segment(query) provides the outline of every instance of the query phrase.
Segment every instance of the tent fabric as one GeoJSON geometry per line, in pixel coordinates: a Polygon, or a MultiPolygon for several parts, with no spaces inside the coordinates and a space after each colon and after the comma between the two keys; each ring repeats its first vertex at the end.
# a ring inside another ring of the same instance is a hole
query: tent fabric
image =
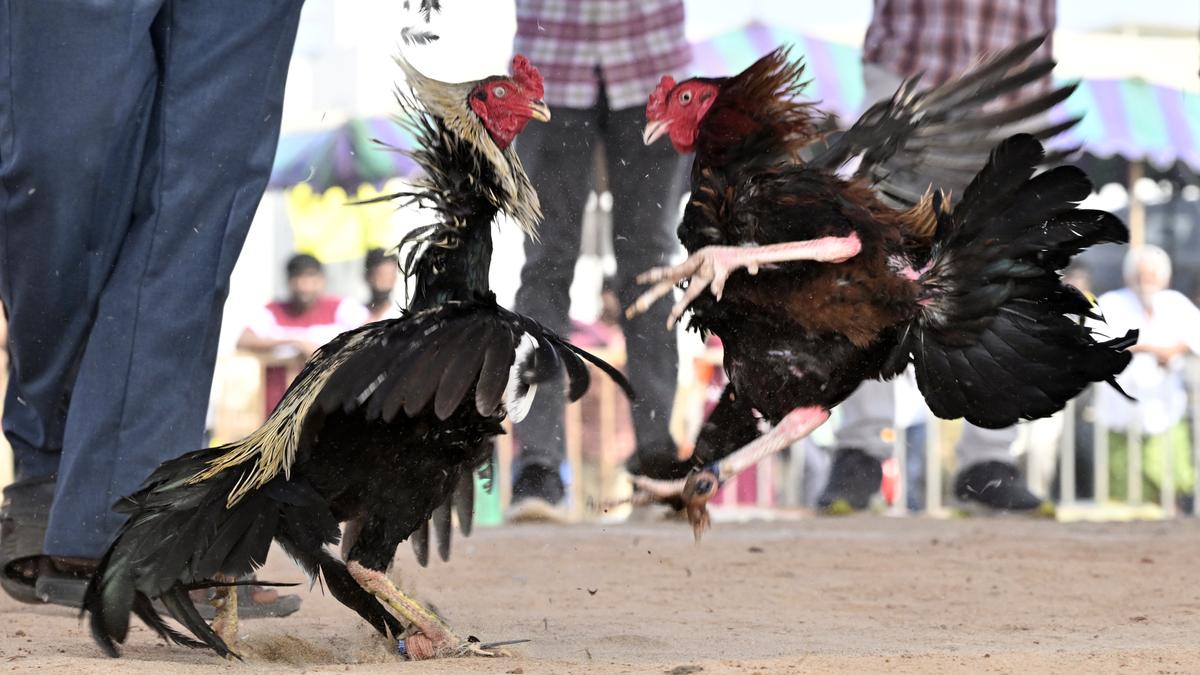
{"type": "MultiPolygon", "coordinates": [[[[1060,147],[1082,146],[1085,151],[1103,158],[1119,155],[1127,159],[1145,160],[1162,169],[1181,161],[1195,169],[1200,167],[1200,95],[1132,79],[1085,79],[1071,96],[1051,114],[1056,121],[1082,115],[1083,121],[1056,141],[1060,147]]],[[[861,50],[853,46],[830,42],[784,29],[756,22],[694,44],[693,72],[697,75],[712,77],[738,73],[762,55],[781,45],[791,45],[793,55],[805,57],[810,78],[807,93],[811,99],[820,101],[823,108],[837,114],[847,124],[870,102],[864,101],[861,50]]]]}
{"type": "MultiPolygon", "coordinates": [[[[1057,121],[1080,115],[1083,121],[1054,141],[1058,147],[1080,146],[1087,152],[1106,159],[1117,155],[1132,160],[1145,160],[1162,169],[1181,161],[1200,170],[1200,95],[1131,79],[1086,79],[1051,115],[1057,121]]],[[[335,186],[354,194],[363,183],[378,186],[391,177],[409,177],[417,168],[406,155],[381,147],[375,139],[397,148],[410,148],[412,142],[407,132],[386,116],[351,120],[337,128],[288,134],[281,139],[271,178],[270,188],[287,188],[306,181],[317,194],[335,186]]],[[[806,58],[809,81],[805,94],[848,124],[866,107],[860,48],[827,41],[756,22],[693,44],[692,74],[713,77],[737,73],[779,45],[792,45],[792,56],[806,58]]]]}
{"type": "Polygon", "coordinates": [[[412,148],[411,135],[390,117],[380,116],[351,120],[335,128],[293,133],[282,136],[277,149],[269,187],[282,190],[305,182],[318,194],[336,186],[353,195],[364,184],[379,186],[391,178],[410,176],[416,169],[415,161],[393,148],[412,148]]]}

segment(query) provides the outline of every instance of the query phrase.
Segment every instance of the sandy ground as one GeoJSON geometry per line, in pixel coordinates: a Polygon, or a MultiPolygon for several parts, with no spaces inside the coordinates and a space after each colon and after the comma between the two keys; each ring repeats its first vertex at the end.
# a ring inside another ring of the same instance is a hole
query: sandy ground
{"type": "MultiPolygon", "coordinates": [[[[452,673],[615,673],[988,672],[1200,672],[1200,523],[1193,521],[1095,525],[1009,519],[942,521],[865,516],[777,523],[720,524],[696,547],[686,527],[672,523],[607,526],[528,526],[479,531],[469,540],[459,540],[451,563],[418,570],[406,546],[397,567],[410,589],[439,608],[461,632],[489,639],[533,638],[511,658],[411,663],[397,662],[368,628],[329,597],[304,586],[305,606],[289,619],[243,622],[246,663],[229,664],[204,652],[166,646],[138,625],[119,661],[101,657],[77,618],[68,611],[0,601],[0,670],[56,672],[206,672],[239,669],[262,671],[452,673]]],[[[301,579],[295,568],[276,550],[263,576],[283,581],[301,579]]]]}

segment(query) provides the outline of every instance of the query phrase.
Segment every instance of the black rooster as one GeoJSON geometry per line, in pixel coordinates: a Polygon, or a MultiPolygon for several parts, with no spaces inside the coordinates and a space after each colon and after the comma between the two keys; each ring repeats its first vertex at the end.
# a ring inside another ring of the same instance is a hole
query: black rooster
{"type": "Polygon", "coordinates": [[[892,377],[914,362],[921,391],[935,414],[993,428],[1054,413],[1092,381],[1112,380],[1129,361],[1135,333],[1099,343],[1072,315],[1095,316],[1087,299],[1059,278],[1071,257],[1091,244],[1127,241],[1125,226],[1110,213],[1075,208],[1092,190],[1081,170],[1067,165],[1033,176],[1045,159],[1039,139],[1054,136],[1077,120],[999,139],[1067,96],[1074,87],[1059,88],[1012,107],[995,110],[984,107],[1051,72],[1053,61],[1022,65],[1043,41],[1038,37],[1004,52],[957,79],[930,90],[919,90],[917,79],[904,82],[892,98],[875,104],[847,132],[832,140],[818,138],[815,110],[794,98],[802,88],[802,66],[777,49],[736,77],[675,82],[665,77],[649,101],[645,139],[648,144],[666,133],[680,152],[696,151],[691,196],[678,235],[692,256],[681,266],[650,271],[642,281],[657,282],[629,311],[639,312],[685,278],[691,280],[671,316],[672,323],[691,305],[692,327],[721,337],[730,384],[700,433],[694,463],[705,468],[679,482],[634,479],[647,494],[684,503],[698,537],[708,521],[704,504],[722,481],[813,431],[864,379],[892,377]],[[962,196],[955,205],[944,191],[906,195],[891,178],[905,171],[962,196]],[[836,175],[841,164],[861,154],[861,165],[852,179],[836,175]],[[759,438],[758,416],[776,425],[759,438]]]}
{"type": "Polygon", "coordinates": [[[397,95],[419,147],[411,154],[426,172],[413,191],[390,197],[417,202],[435,211],[438,222],[412,232],[402,244],[413,247],[406,260],[417,286],[407,314],[344,333],[316,352],[262,427],[242,441],[185,455],[158,468],[138,491],[117,506],[130,516],[89,585],[84,602],[95,640],[111,656],[127,635],[131,611],[167,640],[230,655],[236,634],[236,594],[229,581],[260,567],[275,540],[313,577],[321,576],[332,595],[385,635],[400,636],[408,623],[411,656],[496,653],[456,636],[442,620],[397,589],[385,576],[399,543],[412,535],[420,558],[427,556],[429,522],[432,517],[444,557],[448,554],[451,509],[457,509],[464,532],[471,522],[473,471],[489,458],[504,417],[526,411],[538,377],[568,375],[572,400],[589,386],[586,359],[629,388],[614,369],[529,320],[497,305],[488,283],[492,246],[490,228],[498,212],[507,213],[531,236],[541,216],[538,200],[510,143],[530,119],[548,120],[540,74],[521,56],[515,57],[511,75],[452,85],[429,79],[398,58],[414,95],[397,95]],[[213,628],[204,623],[189,598],[188,590],[215,586],[222,598],[213,628]],[[357,531],[344,564],[324,548],[339,541],[339,522],[351,521],[357,531]],[[194,636],[187,637],[165,624],[156,607],[162,606],[194,636]]]}

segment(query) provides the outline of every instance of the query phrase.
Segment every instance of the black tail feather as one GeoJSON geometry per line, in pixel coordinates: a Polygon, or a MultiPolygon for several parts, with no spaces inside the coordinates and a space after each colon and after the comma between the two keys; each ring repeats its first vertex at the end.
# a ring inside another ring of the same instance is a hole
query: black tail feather
{"type": "Polygon", "coordinates": [[[157,612],[149,598],[139,594],[135,599],[133,606],[133,612],[148,626],[168,642],[192,648],[202,648],[207,646],[202,642],[188,637],[177,631],[168,625],[157,612]]]}
{"type": "Polygon", "coordinates": [[[1062,282],[1059,273],[1079,251],[1098,243],[1127,241],[1127,228],[1112,214],[1075,208],[1092,190],[1084,172],[1066,165],[1032,176],[1044,154],[1040,143],[1031,135],[1018,135],[1000,143],[952,213],[941,215],[929,269],[922,277],[921,312],[902,335],[901,356],[914,360],[919,385],[934,413],[945,418],[963,417],[981,427],[996,428],[1054,413],[1091,382],[1115,382],[1114,376],[1125,368],[1132,356],[1124,350],[1136,341],[1136,332],[1100,343],[1080,318],[1096,316],[1086,298],[1062,282]]]}
{"type": "Polygon", "coordinates": [[[199,613],[192,602],[188,593],[181,588],[173,587],[162,594],[158,598],[174,619],[183,625],[205,645],[222,657],[233,656],[241,658],[233,652],[221,637],[217,635],[199,613]]]}
{"type": "Polygon", "coordinates": [[[122,500],[122,508],[131,514],[102,560],[85,593],[83,611],[89,614],[92,635],[104,653],[117,657],[117,645],[127,638],[130,614],[135,614],[165,640],[190,647],[206,646],[222,656],[232,655],[230,648],[209,627],[192,602],[188,591],[204,588],[237,586],[240,582],[227,581],[251,572],[264,562],[271,543],[282,524],[297,520],[323,544],[337,542],[338,527],[323,500],[305,483],[278,478],[261,489],[250,492],[230,509],[225,499],[245,470],[236,465],[203,482],[187,481],[229,448],[225,447],[198,451],[161,465],[138,493],[122,500]],[[190,638],[168,626],[152,602],[156,601],[196,639],[190,638]]]}

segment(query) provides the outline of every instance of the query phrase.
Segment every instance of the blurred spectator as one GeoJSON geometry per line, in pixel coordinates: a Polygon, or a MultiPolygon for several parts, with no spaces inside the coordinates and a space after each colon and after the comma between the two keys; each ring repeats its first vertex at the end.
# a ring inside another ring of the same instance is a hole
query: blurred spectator
{"type": "MultiPolygon", "coordinates": [[[[1042,34],[1048,36],[1034,58],[1048,58],[1052,52],[1052,39],[1056,21],[1056,0],[875,0],[872,17],[864,41],[864,75],[868,89],[867,101],[874,101],[884,96],[890,97],[901,79],[922,74],[922,86],[935,86],[956,77],[983,57],[1042,34]]],[[[1051,80],[1047,76],[1016,95],[1027,96],[1034,90],[1050,88],[1051,80]]]]}
{"type": "MultiPolygon", "coordinates": [[[[923,73],[921,86],[936,86],[958,75],[986,55],[1043,33],[1048,36],[1039,54],[1049,56],[1056,9],[1054,0],[876,0],[864,44],[864,78],[867,102],[891,97],[903,79],[923,73]]],[[[864,509],[879,488],[882,475],[881,462],[891,455],[896,392],[892,383],[867,381],[840,408],[840,423],[835,435],[836,451],[828,484],[818,500],[819,506],[836,511],[864,509]]],[[[1013,459],[1011,447],[1017,436],[1016,428],[982,429],[966,422],[957,449],[960,470],[953,491],[959,499],[978,502],[987,507],[1008,510],[1033,510],[1042,502],[1025,487],[1013,459]]],[[[928,181],[920,176],[898,174],[892,177],[914,181],[910,189],[918,194],[925,191],[928,181]]],[[[1034,89],[1049,86],[1049,76],[1032,85],[1034,89]]]]}
{"type": "Polygon", "coordinates": [[[364,273],[370,296],[365,306],[367,313],[366,323],[400,317],[399,304],[392,298],[398,279],[397,261],[394,255],[388,255],[383,248],[373,248],[367,251],[364,266],[364,273]]]}
{"type": "Polygon", "coordinates": [[[1184,375],[1184,355],[1200,353],[1200,310],[1183,294],[1170,289],[1171,260],[1161,248],[1148,245],[1129,250],[1122,269],[1127,287],[1103,294],[1098,301],[1110,334],[1119,335],[1132,328],[1140,331],[1138,342],[1131,350],[1134,356],[1129,366],[1116,378],[1121,386],[1135,401],[1131,402],[1111,388],[1101,388],[1098,397],[1099,416],[1111,430],[1109,441],[1110,495],[1119,500],[1127,498],[1128,432],[1132,425],[1141,430],[1142,440],[1143,497],[1152,501],[1158,500],[1165,460],[1170,461],[1177,493],[1190,492],[1194,481],[1189,429],[1184,419],[1187,403],[1184,375]]]}
{"type": "Polygon", "coordinates": [[[572,320],[571,342],[585,349],[601,348],[612,350],[624,350],[624,337],[620,330],[620,323],[623,312],[619,301],[612,287],[611,278],[606,278],[602,281],[600,314],[592,323],[572,320]]]}
{"type": "MultiPolygon", "coordinates": [[[[646,147],[641,138],[647,96],[663,74],[680,71],[689,61],[691,51],[684,35],[683,0],[517,0],[516,50],[537,64],[545,79],[545,101],[555,109],[549,124],[528,127],[517,144],[518,154],[541,198],[545,215],[540,242],[529,238],[515,308],[563,335],[569,328],[569,291],[580,249],[583,210],[593,182],[591,161],[596,144],[603,143],[613,206],[613,245],[617,266],[613,286],[622,307],[631,303],[640,291],[633,278],[648,268],[665,263],[678,245],[673,233],[676,212],[663,206],[672,202],[673,182],[680,178],[681,160],[667,143],[646,147]]],[[[633,320],[620,319],[626,342],[629,378],[639,397],[631,406],[638,444],[629,470],[644,473],[675,465],[677,451],[668,429],[675,394],[678,362],[675,336],[663,329],[670,306],[662,302],[633,320]]],[[[564,398],[562,388],[542,385],[527,419],[516,428],[522,451],[513,487],[512,519],[557,517],[565,489],[559,471],[565,455],[563,425],[564,398]]]]}
{"type": "Polygon", "coordinates": [[[1074,287],[1090,299],[1094,301],[1096,297],[1093,292],[1091,277],[1091,273],[1087,266],[1080,262],[1076,261],[1070,264],[1063,272],[1063,282],[1074,287]]]}
{"type": "Polygon", "coordinates": [[[270,412],[282,397],[299,365],[309,358],[317,348],[344,331],[360,326],[367,321],[367,309],[357,303],[334,296],[325,295],[326,281],[323,265],[312,255],[296,254],[286,264],[288,295],[286,299],[269,303],[251,318],[236,344],[240,348],[269,356],[265,374],[265,401],[266,413],[270,412]]]}

